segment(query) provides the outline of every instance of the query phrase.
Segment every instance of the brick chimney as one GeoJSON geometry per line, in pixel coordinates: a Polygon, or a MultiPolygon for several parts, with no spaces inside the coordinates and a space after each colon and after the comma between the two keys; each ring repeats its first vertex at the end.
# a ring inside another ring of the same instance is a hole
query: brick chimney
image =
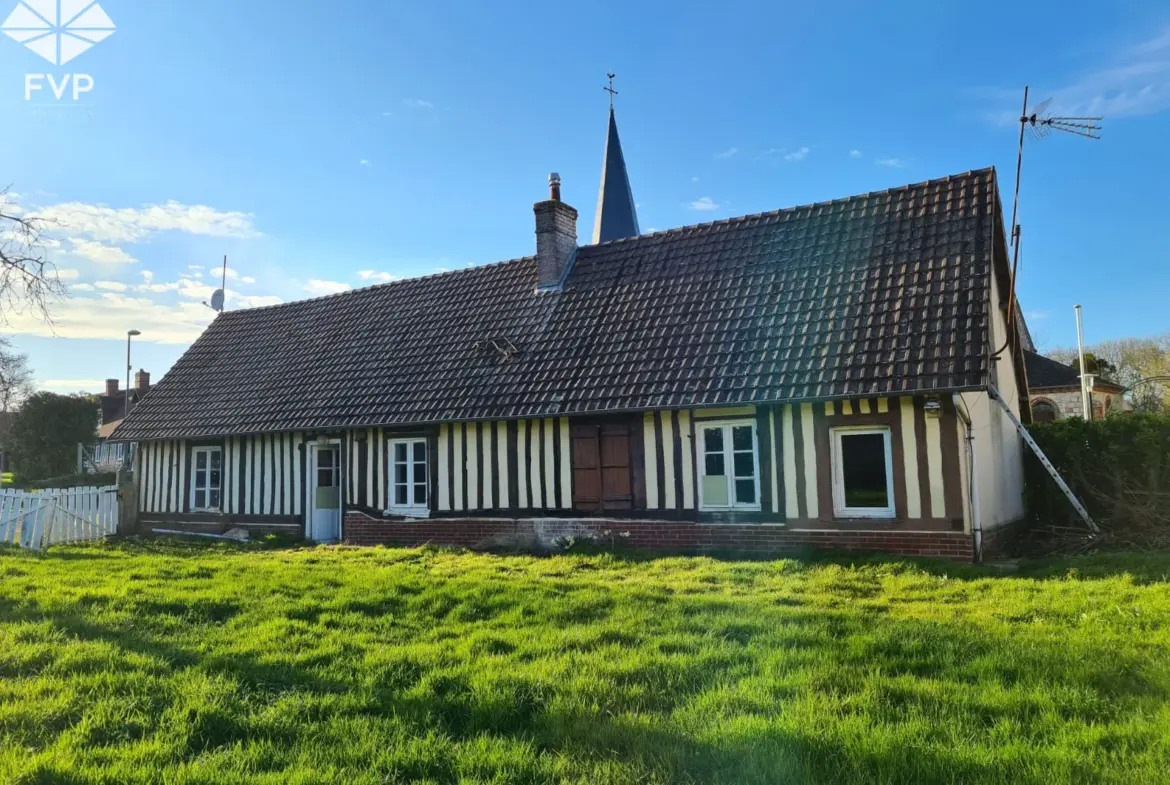
{"type": "Polygon", "coordinates": [[[144,394],[150,389],[150,373],[142,369],[135,373],[135,387],[139,394],[144,394]]]}
{"type": "Polygon", "coordinates": [[[537,202],[534,206],[536,233],[538,276],[538,289],[554,289],[560,286],[575,256],[577,248],[577,236],[576,225],[578,214],[577,210],[561,201],[560,176],[552,172],[549,176],[550,197],[547,201],[537,202]]]}
{"type": "Polygon", "coordinates": [[[115,397],[119,395],[119,380],[115,378],[105,380],[105,397],[115,397]]]}

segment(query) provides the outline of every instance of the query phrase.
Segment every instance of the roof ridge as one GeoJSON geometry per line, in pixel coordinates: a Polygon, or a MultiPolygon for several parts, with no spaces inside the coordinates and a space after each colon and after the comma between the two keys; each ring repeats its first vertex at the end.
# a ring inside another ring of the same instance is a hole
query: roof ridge
{"type": "Polygon", "coordinates": [[[621,243],[635,241],[647,237],[657,237],[685,231],[741,222],[768,217],[774,217],[784,213],[846,202],[858,199],[910,190],[965,177],[989,172],[995,175],[995,166],[985,167],[876,191],[872,191],[834,199],[795,205],[778,209],[718,219],[712,221],[660,230],[630,237],[622,238],[583,247],[596,248],[611,246],[621,243]]]}

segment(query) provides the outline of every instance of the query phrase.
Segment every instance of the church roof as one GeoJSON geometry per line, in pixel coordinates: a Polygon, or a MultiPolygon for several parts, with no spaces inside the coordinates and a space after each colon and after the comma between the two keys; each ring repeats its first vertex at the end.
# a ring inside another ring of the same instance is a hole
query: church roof
{"type": "Polygon", "coordinates": [[[596,244],[640,235],[634,200],[615,119],[614,111],[611,105],[599,194],[592,241],[596,244]]]}
{"type": "Polygon", "coordinates": [[[537,262],[531,257],[391,283],[289,304],[222,313],[116,430],[118,440],[186,438],[320,428],[381,426],[805,400],[980,388],[988,372],[991,269],[1006,275],[1001,212],[994,170],[987,169],[885,191],[581,247],[561,290],[537,292],[537,262]]]}

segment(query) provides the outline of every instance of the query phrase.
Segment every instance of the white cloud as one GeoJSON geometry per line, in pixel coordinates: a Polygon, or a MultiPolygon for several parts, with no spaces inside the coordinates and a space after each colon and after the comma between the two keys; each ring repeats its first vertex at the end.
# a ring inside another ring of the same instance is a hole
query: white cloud
{"type": "Polygon", "coordinates": [[[38,380],[35,385],[40,389],[63,393],[88,392],[95,393],[99,392],[104,393],[105,387],[105,380],[99,379],[51,379],[47,380],[38,380]]]}
{"type": "Polygon", "coordinates": [[[133,287],[135,291],[146,292],[160,293],[173,291],[177,291],[180,287],[180,282],[156,283],[151,282],[142,284],[133,287]]]}
{"type": "Polygon", "coordinates": [[[8,194],[7,199],[2,195],[0,195],[0,210],[8,216],[17,217],[23,215],[25,210],[22,206],[15,201],[14,194],[8,194]]]}
{"type": "Polygon", "coordinates": [[[359,164],[364,166],[369,165],[369,160],[367,159],[360,159],[359,164]]]}
{"type": "Polygon", "coordinates": [[[120,247],[104,244],[94,240],[81,239],[70,237],[71,248],[66,253],[100,264],[125,264],[134,263],[138,260],[120,247]]]}
{"type": "Polygon", "coordinates": [[[122,292],[126,291],[129,288],[127,284],[119,282],[109,281],[98,281],[93,284],[97,289],[109,291],[122,292]]]}
{"type": "Polygon", "coordinates": [[[93,291],[94,289],[93,285],[86,283],[78,283],[70,285],[70,289],[76,291],[93,291]]]}
{"type": "Polygon", "coordinates": [[[206,266],[197,264],[191,264],[187,266],[187,269],[194,270],[204,270],[206,266]]]}
{"type": "Polygon", "coordinates": [[[789,161],[800,161],[806,158],[810,151],[809,147],[805,146],[784,155],[784,160],[789,161]]]}
{"type": "Polygon", "coordinates": [[[349,290],[351,287],[347,283],[315,279],[310,279],[302,289],[314,296],[320,296],[339,293],[349,290]]]}
{"type": "Polygon", "coordinates": [[[863,157],[861,151],[856,149],[854,149],[849,151],[849,156],[855,159],[863,157]]]}
{"type": "Polygon", "coordinates": [[[435,105],[430,101],[419,99],[408,99],[403,101],[404,106],[409,108],[430,110],[435,108],[435,105]]]}
{"type": "Polygon", "coordinates": [[[38,210],[30,215],[55,223],[57,228],[71,237],[80,236],[104,242],[142,242],[155,232],[176,231],[199,235],[233,238],[252,238],[259,235],[254,226],[254,215],[241,212],[223,212],[205,205],[187,205],[172,200],[160,205],[145,205],[139,208],[112,208],[104,205],[75,202],[61,203],[38,210]]]}
{"type": "Polygon", "coordinates": [[[58,279],[63,281],[74,280],[80,277],[80,272],[75,269],[64,269],[58,268],[56,272],[58,279]]]}
{"type": "Polygon", "coordinates": [[[11,328],[17,332],[50,337],[116,339],[124,342],[129,327],[142,330],[143,336],[139,339],[153,342],[186,344],[198,337],[214,314],[199,303],[164,304],[151,299],[113,292],[106,292],[96,296],[73,297],[63,300],[54,307],[52,325],[46,324],[30,313],[16,314],[9,318],[11,328]]]}
{"type": "Polygon", "coordinates": [[[235,294],[235,302],[247,308],[264,307],[282,304],[284,302],[279,296],[248,296],[235,294]]]}
{"type": "Polygon", "coordinates": [[[719,205],[714,202],[710,197],[704,196],[690,203],[689,207],[691,210],[702,211],[710,211],[718,209],[719,205]]]}
{"type": "Polygon", "coordinates": [[[739,153],[738,148],[733,146],[721,152],[717,153],[714,157],[717,159],[726,160],[734,157],[739,153]]]}
{"type": "Polygon", "coordinates": [[[246,284],[256,284],[256,279],[250,276],[242,276],[240,279],[241,283],[246,284]]]}
{"type": "Polygon", "coordinates": [[[360,279],[370,281],[377,281],[386,282],[398,280],[401,277],[388,272],[381,272],[370,270],[360,270],[357,274],[360,279]]]}
{"type": "Polygon", "coordinates": [[[895,158],[876,159],[875,163],[878,165],[895,168],[901,168],[905,166],[907,162],[903,159],[895,158]]]}
{"type": "MultiPolygon", "coordinates": [[[[1104,116],[1109,119],[1154,114],[1170,109],[1170,24],[1151,37],[1116,51],[1078,79],[1054,90],[1032,90],[1030,103],[1033,107],[1050,94],[1052,100],[1047,113],[1068,116],[1104,116]]],[[[994,88],[978,88],[968,92],[977,98],[1000,105],[997,110],[987,113],[992,122],[1002,125],[1016,125],[1019,120],[1020,91],[1016,89],[994,88]]]]}

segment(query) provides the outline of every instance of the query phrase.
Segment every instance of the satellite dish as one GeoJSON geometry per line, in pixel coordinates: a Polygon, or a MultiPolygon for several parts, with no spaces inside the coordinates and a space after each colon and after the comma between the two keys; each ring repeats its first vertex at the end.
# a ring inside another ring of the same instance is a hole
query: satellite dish
{"type": "Polygon", "coordinates": [[[224,308],[224,301],[225,297],[223,289],[217,289],[212,294],[210,302],[210,307],[217,312],[222,312],[224,308]]]}

